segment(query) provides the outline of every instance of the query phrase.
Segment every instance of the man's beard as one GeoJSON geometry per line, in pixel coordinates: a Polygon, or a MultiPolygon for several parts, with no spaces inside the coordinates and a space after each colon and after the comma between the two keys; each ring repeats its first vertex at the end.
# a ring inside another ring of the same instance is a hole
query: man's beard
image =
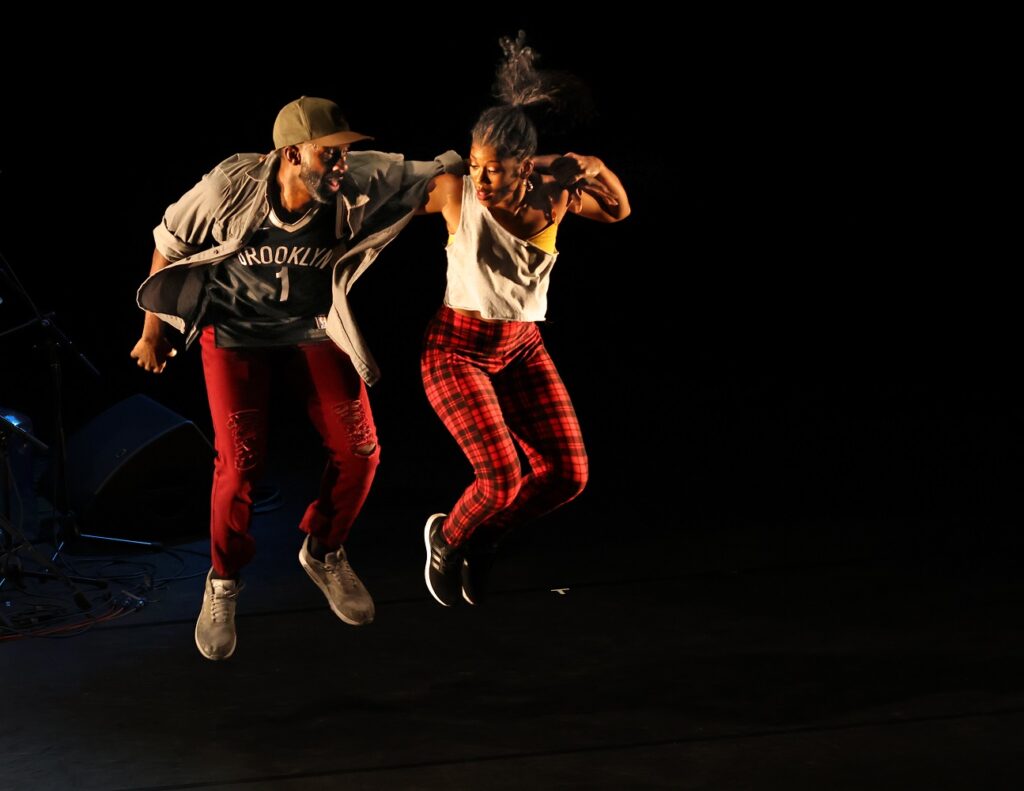
{"type": "MultiPolygon", "coordinates": [[[[313,171],[303,162],[300,172],[300,178],[314,199],[319,203],[326,204],[333,202],[335,199],[336,192],[331,190],[328,184],[330,173],[326,174],[321,174],[313,171]]],[[[336,176],[340,182],[341,176],[336,176]]]]}

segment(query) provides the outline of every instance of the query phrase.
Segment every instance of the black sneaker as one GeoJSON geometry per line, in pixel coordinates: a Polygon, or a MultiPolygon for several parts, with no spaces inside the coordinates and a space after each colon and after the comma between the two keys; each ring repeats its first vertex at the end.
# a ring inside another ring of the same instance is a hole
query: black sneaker
{"type": "Polygon", "coordinates": [[[426,550],[426,562],[424,576],[427,587],[434,599],[444,606],[452,606],[458,603],[460,597],[462,558],[461,549],[451,547],[444,538],[442,528],[446,514],[434,514],[427,520],[424,530],[424,539],[426,550]]]}
{"type": "Polygon", "coordinates": [[[486,596],[490,576],[498,546],[497,542],[491,539],[475,539],[471,538],[465,547],[461,573],[461,590],[463,599],[471,605],[480,604],[486,596]]]}

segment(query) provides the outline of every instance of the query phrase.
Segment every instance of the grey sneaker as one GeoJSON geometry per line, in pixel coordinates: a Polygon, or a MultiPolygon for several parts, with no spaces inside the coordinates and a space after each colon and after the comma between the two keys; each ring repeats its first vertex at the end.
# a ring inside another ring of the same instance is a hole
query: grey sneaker
{"type": "Polygon", "coordinates": [[[323,592],[333,612],[342,620],[351,625],[362,625],[371,623],[375,615],[375,608],[372,598],[348,562],[345,551],[343,547],[327,554],[323,563],[310,554],[308,547],[310,537],[307,534],[299,553],[299,561],[310,577],[323,592]]]}
{"type": "Polygon", "coordinates": [[[442,530],[446,514],[438,513],[429,517],[424,528],[424,540],[426,552],[426,561],[424,573],[425,582],[432,597],[439,603],[446,607],[456,605],[460,599],[461,579],[461,570],[463,562],[462,550],[448,544],[443,535],[442,530]]]}
{"type": "Polygon", "coordinates": [[[235,625],[235,615],[237,599],[243,585],[238,581],[213,578],[212,567],[206,579],[203,602],[195,630],[195,642],[201,654],[212,661],[228,659],[235,651],[237,639],[235,625]]]}

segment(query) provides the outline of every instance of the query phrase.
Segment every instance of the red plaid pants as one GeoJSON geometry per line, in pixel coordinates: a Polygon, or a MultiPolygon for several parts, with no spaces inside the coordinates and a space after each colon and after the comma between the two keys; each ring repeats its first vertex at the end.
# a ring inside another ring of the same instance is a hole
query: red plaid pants
{"type": "Polygon", "coordinates": [[[496,535],[532,520],[572,500],[583,490],[588,478],[588,461],[576,414],[565,387],[543,343],[539,329],[533,322],[491,322],[465,316],[443,306],[427,326],[421,358],[421,373],[427,397],[472,466],[475,478],[449,512],[443,527],[446,540],[457,547],[477,531],[496,535]],[[527,459],[529,472],[522,470],[517,445],[527,459]]]}

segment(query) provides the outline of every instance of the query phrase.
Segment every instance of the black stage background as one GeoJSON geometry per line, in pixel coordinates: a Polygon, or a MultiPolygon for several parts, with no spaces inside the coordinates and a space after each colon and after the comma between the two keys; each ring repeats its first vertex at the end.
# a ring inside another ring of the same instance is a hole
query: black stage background
{"type": "MultiPolygon", "coordinates": [[[[267,151],[276,110],[299,94],[330,96],[341,104],[354,128],[375,135],[374,147],[424,159],[450,147],[466,153],[469,127],[488,101],[499,36],[523,26],[548,67],[571,70],[592,87],[597,116],[570,134],[542,139],[542,151],[570,148],[604,157],[630,190],[634,216],[612,227],[571,220],[562,231],[545,336],[575,399],[590,445],[594,477],[578,513],[597,516],[606,503],[635,502],[639,530],[677,530],[708,515],[763,520],[864,517],[892,522],[892,536],[929,537],[954,524],[957,539],[986,542],[1017,521],[1021,389],[1016,354],[1015,299],[985,250],[948,119],[950,99],[965,88],[955,53],[942,61],[908,20],[844,18],[831,19],[736,19],[691,17],[680,27],[649,18],[608,17],[585,24],[509,16],[497,24],[472,15],[453,22],[430,17],[397,27],[331,16],[260,25],[258,34],[163,27],[135,40],[57,35],[32,41],[39,57],[28,61],[4,53],[0,250],[35,302],[101,373],[96,378],[66,349],[62,354],[67,431],[74,432],[103,409],[134,393],[145,393],[209,430],[198,349],[179,355],[160,378],[139,372],[128,357],[142,324],[133,297],[150,264],[151,232],[165,207],[219,160],[238,151],[267,151]]],[[[384,452],[376,496],[399,496],[410,487],[449,494],[465,483],[468,470],[423,397],[417,371],[418,335],[443,296],[444,232],[438,217],[417,218],[356,287],[353,300],[385,376],[371,391],[384,452]]],[[[53,390],[37,327],[8,332],[31,315],[8,280],[1,280],[2,405],[29,415],[44,441],[54,437],[47,401],[53,390]]],[[[278,441],[310,436],[299,411],[279,411],[278,441]]]]}

